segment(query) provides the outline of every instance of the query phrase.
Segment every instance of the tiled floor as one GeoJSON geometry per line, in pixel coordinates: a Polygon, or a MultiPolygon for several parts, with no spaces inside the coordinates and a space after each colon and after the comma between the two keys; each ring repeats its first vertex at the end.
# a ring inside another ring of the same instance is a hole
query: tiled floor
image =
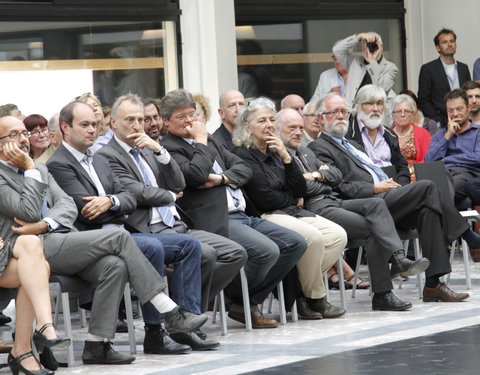
{"type": "MultiPolygon", "coordinates": [[[[122,366],[85,366],[81,364],[80,358],[85,332],[75,321],[75,336],[76,366],[70,369],[58,369],[57,374],[114,374],[118,375],[145,374],[179,375],[194,374],[208,375],[253,373],[258,374],[383,374],[450,374],[455,372],[460,375],[479,374],[480,358],[478,350],[480,315],[480,264],[472,264],[471,268],[473,285],[469,302],[457,303],[424,303],[418,299],[418,293],[413,280],[405,283],[401,289],[394,290],[398,296],[413,303],[412,311],[405,312],[371,312],[371,299],[365,290],[357,291],[357,298],[351,299],[348,293],[347,314],[338,320],[301,321],[274,329],[245,332],[242,325],[231,320],[228,321],[229,334],[221,337],[219,325],[208,322],[204,330],[211,339],[221,341],[219,350],[171,356],[147,355],[142,354],[143,329],[141,320],[136,320],[137,358],[133,364],[122,366]]],[[[450,286],[457,291],[465,290],[462,258],[456,256],[450,286]]],[[[127,334],[118,334],[115,341],[117,350],[128,351],[127,334]]],[[[334,291],[329,296],[333,303],[339,303],[339,293],[334,291]]],[[[2,338],[7,339],[10,333],[8,328],[1,331],[2,338]]],[[[6,312],[13,313],[10,307],[6,312]]],[[[9,373],[4,369],[0,373],[9,373]]]]}

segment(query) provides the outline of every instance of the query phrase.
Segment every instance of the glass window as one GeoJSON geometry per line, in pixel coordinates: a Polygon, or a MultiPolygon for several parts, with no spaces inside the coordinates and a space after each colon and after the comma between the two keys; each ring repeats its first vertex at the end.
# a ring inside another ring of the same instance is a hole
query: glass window
{"type": "Polygon", "coordinates": [[[337,20],[306,20],[302,22],[292,23],[261,25],[246,25],[237,27],[237,56],[239,72],[239,87],[247,97],[251,96],[266,95],[278,101],[288,94],[295,93],[303,97],[308,102],[312,96],[320,75],[324,71],[333,67],[332,60],[332,46],[337,41],[359,32],[374,31],[381,35],[384,45],[384,54],[387,59],[395,63],[399,69],[394,88],[396,92],[400,91],[403,85],[402,66],[403,65],[401,44],[400,23],[399,19],[361,19],[355,20],[349,19],[337,20]]]}

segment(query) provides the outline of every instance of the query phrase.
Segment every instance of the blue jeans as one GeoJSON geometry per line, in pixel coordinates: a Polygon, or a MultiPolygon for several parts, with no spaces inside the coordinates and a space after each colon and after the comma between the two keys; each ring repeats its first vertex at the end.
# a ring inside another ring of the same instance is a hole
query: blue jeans
{"type": "MultiPolygon", "coordinates": [[[[307,245],[302,236],[286,228],[260,218],[248,216],[242,212],[229,213],[229,238],[243,246],[247,251],[248,259],[245,265],[245,271],[249,286],[250,299],[252,304],[260,304],[295,265],[306,249],[307,245]]],[[[240,278],[238,274],[225,290],[226,294],[234,301],[238,303],[242,301],[240,278]]]]}
{"type": "MultiPolygon", "coordinates": [[[[144,255],[161,275],[165,277],[164,266],[166,265],[173,264],[174,268],[172,283],[169,287],[170,296],[177,304],[194,313],[200,314],[201,294],[201,273],[200,269],[201,259],[201,246],[199,241],[189,235],[181,234],[165,234],[161,233],[155,234],[132,233],[133,238],[144,255]]],[[[160,314],[149,301],[141,307],[145,324],[161,324],[163,320],[160,314]]]]}

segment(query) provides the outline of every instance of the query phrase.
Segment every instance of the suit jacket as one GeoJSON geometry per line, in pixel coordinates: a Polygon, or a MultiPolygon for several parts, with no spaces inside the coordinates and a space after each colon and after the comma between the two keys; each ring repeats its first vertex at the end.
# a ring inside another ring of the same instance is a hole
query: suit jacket
{"type": "Polygon", "coordinates": [[[232,142],[232,135],[229,130],[224,126],[226,125],[220,124],[222,125],[218,128],[216,130],[212,135],[223,147],[229,151],[233,151],[234,147],[233,143],[232,142]]]}
{"type": "Polygon", "coordinates": [[[15,217],[27,222],[37,222],[41,220],[45,217],[49,217],[64,227],[72,230],[77,216],[77,211],[73,199],[66,194],[57,184],[54,178],[49,174],[46,165],[39,163],[35,163],[36,168],[40,171],[43,183],[29,177],[23,177],[4,164],[0,163],[0,211],[0,236],[6,241],[12,240],[18,236],[11,231],[11,226],[17,226],[13,219],[15,217]],[[44,217],[42,215],[42,206],[45,198],[49,208],[44,217]]]}
{"type": "Polygon", "coordinates": [[[381,87],[388,94],[394,85],[398,70],[397,66],[393,63],[388,61],[383,55],[379,62],[367,63],[362,54],[355,54],[352,52],[355,47],[359,43],[355,34],[336,43],[333,48],[333,53],[338,60],[348,71],[348,78],[345,90],[345,99],[350,106],[367,72],[369,73],[373,84],[381,87]]]}
{"type": "Polygon", "coordinates": [[[201,229],[228,237],[228,207],[226,185],[219,185],[205,189],[197,188],[206,182],[210,173],[215,173],[212,169],[215,159],[223,170],[223,174],[233,180],[232,187],[237,188],[245,185],[252,175],[252,170],[246,162],[223,147],[213,136],[209,136],[207,146],[197,143],[194,147],[181,138],[170,133],[162,139],[162,144],[176,160],[185,178],[186,186],[183,197],[179,199],[177,203],[189,216],[197,229],[201,229]]]}
{"type": "MultiPolygon", "coordinates": [[[[419,76],[418,98],[420,108],[425,117],[431,118],[445,125],[447,117],[444,101],[444,96],[451,90],[446,73],[440,58],[439,58],[428,63],[424,64],[421,68],[419,76]]],[[[457,61],[457,68],[460,87],[467,81],[471,79],[469,69],[467,65],[457,61]]]]}
{"type": "MultiPolygon", "coordinates": [[[[402,185],[405,185],[411,182],[410,175],[407,162],[401,153],[397,135],[391,130],[384,127],[384,137],[390,149],[391,155],[391,159],[390,161],[395,168],[396,172],[396,176],[395,181],[402,185]]],[[[356,117],[351,117],[349,129],[346,135],[346,139],[352,139],[361,146],[360,150],[364,151],[364,145],[358,122],[356,117]]]]}
{"type": "Polygon", "coordinates": [[[61,145],[47,163],[48,169],[59,185],[65,192],[73,198],[78,210],[78,216],[75,225],[79,230],[84,230],[99,229],[105,224],[125,224],[126,220],[126,215],[134,211],[136,207],[136,200],[132,193],[127,191],[122,185],[118,177],[113,173],[108,161],[105,157],[96,154],[94,155],[92,164],[107,195],[115,195],[118,199],[120,203],[120,211],[115,211],[109,210],[92,220],[85,218],[80,212],[88,202],[84,201],[82,197],[91,196],[99,196],[98,191],[92,179],[83,167],[67,148],[61,145]]]}
{"type": "Polygon", "coordinates": [[[145,233],[150,233],[151,211],[153,206],[165,206],[174,205],[175,201],[170,191],[177,192],[183,191],[185,187],[185,181],[182,173],[176,161],[172,158],[168,164],[161,164],[153,153],[148,150],[140,150],[140,154],[144,157],[146,161],[154,173],[158,187],[150,186],[145,184],[141,173],[136,164],[123,148],[119,145],[114,136],[109,143],[97,152],[108,160],[111,168],[118,177],[123,186],[134,195],[137,201],[137,207],[133,213],[128,216],[127,223],[134,231],[145,233]]]}

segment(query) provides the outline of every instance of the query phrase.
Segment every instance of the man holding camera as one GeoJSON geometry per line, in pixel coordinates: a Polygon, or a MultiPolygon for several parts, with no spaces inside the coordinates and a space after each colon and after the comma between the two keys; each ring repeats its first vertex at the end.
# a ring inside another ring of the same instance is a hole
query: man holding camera
{"type": "Polygon", "coordinates": [[[398,71],[397,65],[387,60],[383,55],[383,43],[380,35],[374,32],[366,32],[352,35],[336,43],[333,48],[333,53],[335,57],[348,71],[348,79],[345,90],[345,99],[350,107],[358,90],[365,85],[370,84],[374,84],[384,89],[387,95],[392,88],[398,71]],[[353,52],[354,48],[360,43],[361,50],[361,54],[353,52]]]}

